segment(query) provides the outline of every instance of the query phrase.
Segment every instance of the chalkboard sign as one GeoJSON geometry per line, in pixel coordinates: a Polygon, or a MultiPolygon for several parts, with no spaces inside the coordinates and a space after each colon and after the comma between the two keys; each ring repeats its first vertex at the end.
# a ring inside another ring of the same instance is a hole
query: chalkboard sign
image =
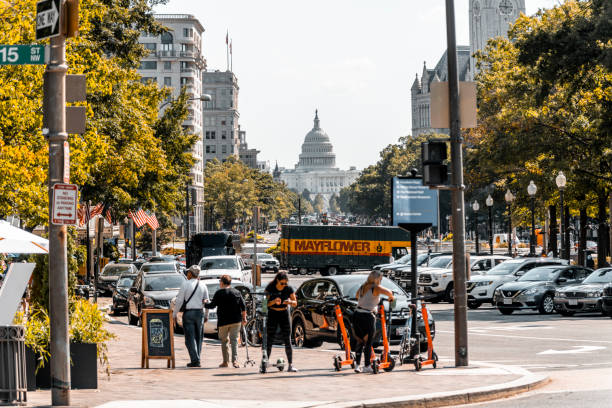
{"type": "Polygon", "coordinates": [[[166,359],[168,368],[175,368],[174,346],[172,310],[150,309],[144,309],[142,312],[142,351],[141,368],[149,368],[149,359],[166,359]]]}

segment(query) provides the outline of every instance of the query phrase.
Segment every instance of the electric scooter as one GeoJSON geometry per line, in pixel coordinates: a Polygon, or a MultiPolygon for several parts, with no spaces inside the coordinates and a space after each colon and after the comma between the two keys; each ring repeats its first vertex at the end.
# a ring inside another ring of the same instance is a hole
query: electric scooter
{"type": "Polygon", "coordinates": [[[243,324],[242,329],[243,335],[245,340],[244,341],[246,353],[246,358],[247,358],[244,364],[244,367],[247,367],[248,365],[253,366],[257,365],[255,360],[250,359],[248,347],[247,334],[246,330],[244,325],[243,324]]]}
{"type": "Polygon", "coordinates": [[[386,316],[383,302],[382,299],[378,307],[378,311],[381,318],[381,330],[383,345],[383,350],[379,358],[373,360],[371,364],[372,366],[373,373],[376,374],[382,369],[387,372],[393,371],[396,363],[394,358],[390,356],[389,342],[389,338],[387,330],[387,324],[391,329],[391,322],[392,310],[395,302],[395,298],[392,302],[389,302],[389,317],[386,316]]]}
{"type": "MultiPolygon", "coordinates": [[[[262,360],[260,366],[260,373],[266,373],[269,365],[269,357],[267,353],[267,344],[268,340],[267,331],[268,301],[268,297],[264,295],[261,311],[263,320],[262,325],[262,360]]],[[[285,362],[283,358],[279,358],[276,363],[271,365],[272,367],[276,367],[279,371],[283,371],[285,367],[285,362]]]]}
{"type": "Polygon", "coordinates": [[[398,360],[400,365],[407,363],[412,362],[412,351],[416,344],[421,344],[418,340],[418,336],[412,337],[412,320],[416,313],[416,305],[410,303],[408,311],[408,315],[400,343],[398,355],[398,360]]]}
{"type": "Polygon", "coordinates": [[[428,319],[428,311],[425,302],[424,297],[418,297],[421,301],[421,312],[425,327],[426,334],[427,340],[427,357],[425,360],[420,354],[420,340],[417,345],[418,349],[418,355],[415,356],[414,363],[416,371],[420,371],[424,365],[432,365],[435,370],[437,366],[438,357],[433,348],[433,343],[430,330],[428,319]]]}
{"type": "Polygon", "coordinates": [[[344,360],[341,354],[335,356],[333,362],[334,367],[335,371],[339,371],[343,368],[341,366],[350,365],[354,370],[356,367],[355,355],[351,351],[350,341],[347,333],[340,304],[341,299],[337,297],[333,299],[334,303],[334,310],[335,314],[341,333],[343,341],[345,352],[344,360]]]}

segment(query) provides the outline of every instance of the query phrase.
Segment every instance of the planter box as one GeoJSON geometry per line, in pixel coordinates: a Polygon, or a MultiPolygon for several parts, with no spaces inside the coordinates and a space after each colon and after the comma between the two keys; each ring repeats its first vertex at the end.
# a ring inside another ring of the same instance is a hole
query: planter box
{"type": "MultiPolygon", "coordinates": [[[[97,347],[95,344],[75,343],[70,343],[71,367],[71,389],[97,389],[97,347]]],[[[48,361],[35,375],[35,383],[31,384],[36,366],[36,358],[34,354],[30,349],[26,349],[26,355],[28,383],[28,390],[39,388],[43,389],[47,389],[51,387],[50,376],[50,367],[48,361]]]]}

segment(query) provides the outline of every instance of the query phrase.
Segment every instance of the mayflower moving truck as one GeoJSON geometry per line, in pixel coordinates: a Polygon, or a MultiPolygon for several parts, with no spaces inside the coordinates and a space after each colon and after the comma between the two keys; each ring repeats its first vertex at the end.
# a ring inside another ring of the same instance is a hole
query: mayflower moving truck
{"type": "Polygon", "coordinates": [[[370,269],[375,265],[388,262],[392,256],[396,259],[408,253],[407,249],[410,245],[410,236],[408,232],[397,227],[338,226],[282,225],[281,253],[280,258],[281,268],[286,269],[290,272],[304,274],[319,271],[325,276],[362,269],[370,269]]]}

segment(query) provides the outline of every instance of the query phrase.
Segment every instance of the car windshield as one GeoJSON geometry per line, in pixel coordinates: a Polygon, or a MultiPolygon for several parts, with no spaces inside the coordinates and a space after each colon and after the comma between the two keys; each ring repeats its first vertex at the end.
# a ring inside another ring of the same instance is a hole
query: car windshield
{"type": "Polygon", "coordinates": [[[103,269],[102,275],[105,276],[117,276],[129,271],[131,266],[127,265],[115,265],[113,266],[108,266],[103,269]]]}
{"type": "MultiPolygon", "coordinates": [[[[410,254],[403,256],[397,260],[396,259],[396,263],[404,264],[410,262],[411,258],[410,254]]],[[[419,259],[418,257],[417,260],[419,259]]]]}
{"type": "Polygon", "coordinates": [[[598,283],[607,283],[612,282],[612,269],[601,269],[593,272],[582,282],[583,284],[598,283]]]}
{"type": "Polygon", "coordinates": [[[523,276],[518,279],[518,281],[549,281],[553,280],[559,269],[558,268],[542,267],[538,267],[526,272],[523,276]]]}
{"type": "Polygon", "coordinates": [[[155,272],[168,271],[175,272],[176,270],[175,266],[172,264],[152,264],[150,265],[143,265],[142,267],[142,271],[145,272],[155,272]]]}
{"type": "Polygon", "coordinates": [[[200,267],[202,270],[217,269],[239,269],[235,258],[208,258],[206,259],[202,259],[200,263],[200,267]]]}
{"type": "MultiPolygon", "coordinates": [[[[347,296],[351,299],[356,299],[356,295],[357,291],[365,281],[365,275],[363,280],[353,280],[339,283],[341,291],[343,296],[347,296]]],[[[396,283],[385,277],[383,277],[382,286],[394,292],[399,300],[406,298],[405,293],[396,283]]]]}
{"type": "Polygon", "coordinates": [[[494,267],[488,271],[487,270],[486,275],[507,275],[515,271],[517,267],[517,266],[521,264],[520,262],[510,262],[506,261],[494,267]]]}
{"type": "Polygon", "coordinates": [[[428,266],[434,268],[447,268],[449,267],[451,262],[452,262],[452,256],[440,256],[430,260],[430,261],[428,266]]]}
{"type": "Polygon", "coordinates": [[[118,288],[130,288],[132,285],[135,278],[133,277],[123,277],[118,280],[117,285],[118,288]]]}
{"type": "Polygon", "coordinates": [[[144,291],[162,291],[179,290],[184,280],[184,276],[177,274],[174,275],[150,276],[145,277],[145,284],[144,291]]]}

